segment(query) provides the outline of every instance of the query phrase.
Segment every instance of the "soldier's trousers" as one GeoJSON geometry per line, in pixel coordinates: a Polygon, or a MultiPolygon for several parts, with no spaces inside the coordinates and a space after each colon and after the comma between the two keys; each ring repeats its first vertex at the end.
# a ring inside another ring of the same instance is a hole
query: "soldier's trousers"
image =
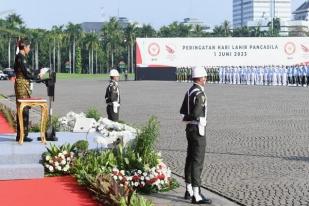
{"type": "Polygon", "coordinates": [[[113,121],[118,122],[119,120],[119,112],[120,108],[118,108],[118,113],[115,113],[113,109],[113,105],[107,105],[107,111],[108,119],[113,121]]]}
{"type": "Polygon", "coordinates": [[[196,125],[188,124],[186,128],[186,135],[188,143],[187,152],[186,162],[185,165],[185,182],[187,183],[191,183],[193,187],[199,187],[201,183],[201,175],[203,168],[205,154],[206,142],[206,137],[204,136],[200,136],[198,130],[198,125],[196,125]]]}
{"type": "MultiPolygon", "coordinates": [[[[23,111],[23,116],[24,132],[25,138],[28,137],[29,127],[29,113],[30,107],[25,107],[23,111]]],[[[17,127],[17,133],[16,140],[19,140],[20,134],[20,128],[18,115],[16,113],[17,127]]]]}
{"type": "Polygon", "coordinates": [[[301,84],[303,87],[306,83],[306,79],[305,76],[301,76],[300,78],[301,82],[301,84]]]}

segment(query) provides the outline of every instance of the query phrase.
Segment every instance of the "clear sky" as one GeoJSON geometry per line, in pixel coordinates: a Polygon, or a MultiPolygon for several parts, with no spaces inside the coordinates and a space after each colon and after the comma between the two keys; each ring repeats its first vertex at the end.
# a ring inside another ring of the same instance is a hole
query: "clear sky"
{"type": "MultiPolygon", "coordinates": [[[[42,28],[49,29],[54,25],[61,25],[69,22],[80,23],[87,21],[103,21],[108,19],[112,16],[122,16],[127,17],[131,20],[140,23],[149,23],[156,28],[158,28],[163,25],[167,25],[175,21],[181,21],[186,17],[194,17],[199,19],[212,26],[221,24],[226,19],[232,22],[232,0],[146,0],[28,0],[24,1],[20,0],[0,0],[0,16],[3,11],[12,9],[23,18],[27,26],[33,28],[42,28]]],[[[294,10],[306,0],[292,0],[292,10],[294,10]]],[[[1,18],[6,17],[3,14],[1,18]]]]}

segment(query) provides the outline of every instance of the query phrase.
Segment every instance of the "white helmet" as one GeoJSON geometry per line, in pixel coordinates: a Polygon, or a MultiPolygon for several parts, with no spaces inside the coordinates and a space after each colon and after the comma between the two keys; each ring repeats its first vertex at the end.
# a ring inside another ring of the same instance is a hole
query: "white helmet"
{"type": "Polygon", "coordinates": [[[207,75],[207,73],[204,67],[198,66],[194,67],[192,69],[192,78],[197,78],[206,77],[207,75]]]}
{"type": "Polygon", "coordinates": [[[111,77],[115,77],[120,76],[118,71],[116,69],[112,69],[111,71],[110,69],[110,75],[111,77]]]}

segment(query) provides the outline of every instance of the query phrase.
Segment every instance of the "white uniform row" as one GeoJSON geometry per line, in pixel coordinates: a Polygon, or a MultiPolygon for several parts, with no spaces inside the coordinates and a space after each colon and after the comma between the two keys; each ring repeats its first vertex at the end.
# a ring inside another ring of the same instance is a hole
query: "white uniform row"
{"type": "Polygon", "coordinates": [[[254,66],[248,67],[219,67],[219,84],[236,84],[259,85],[281,85],[286,86],[291,84],[294,85],[307,85],[309,82],[309,67],[305,66],[274,66],[252,67],[254,66]]]}

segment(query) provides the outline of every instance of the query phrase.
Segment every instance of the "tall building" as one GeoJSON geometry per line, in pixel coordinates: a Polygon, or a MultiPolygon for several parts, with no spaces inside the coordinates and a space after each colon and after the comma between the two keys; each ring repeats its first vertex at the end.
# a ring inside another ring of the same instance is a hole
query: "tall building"
{"type": "Polygon", "coordinates": [[[267,23],[271,21],[272,18],[280,18],[280,23],[284,24],[290,20],[291,16],[291,0],[233,0],[233,27],[236,28],[244,26],[259,26],[257,25],[263,26],[267,25],[267,23]]]}
{"type": "Polygon", "coordinates": [[[83,31],[88,33],[89,32],[93,32],[98,33],[100,32],[102,28],[105,23],[103,22],[84,22],[80,24],[82,25],[81,26],[83,31]]]}
{"type": "MultiPolygon", "coordinates": [[[[85,32],[93,32],[98,33],[100,32],[102,28],[107,22],[84,22],[82,23],[81,24],[82,30],[85,32]]],[[[130,22],[127,17],[118,17],[117,19],[120,26],[120,27],[125,28],[127,27],[130,22]]]]}
{"type": "Polygon", "coordinates": [[[196,18],[185,18],[181,23],[188,26],[192,26],[192,29],[193,31],[196,26],[202,26],[200,27],[204,30],[202,31],[207,31],[211,28],[210,27],[200,20],[196,18]]]}
{"type": "Polygon", "coordinates": [[[307,35],[309,31],[309,1],[307,0],[297,8],[293,13],[293,20],[289,22],[289,35],[294,36],[307,36],[307,35]]]}
{"type": "Polygon", "coordinates": [[[304,3],[293,12],[294,18],[294,20],[301,20],[308,21],[309,19],[309,1],[307,0],[304,3]]]}

